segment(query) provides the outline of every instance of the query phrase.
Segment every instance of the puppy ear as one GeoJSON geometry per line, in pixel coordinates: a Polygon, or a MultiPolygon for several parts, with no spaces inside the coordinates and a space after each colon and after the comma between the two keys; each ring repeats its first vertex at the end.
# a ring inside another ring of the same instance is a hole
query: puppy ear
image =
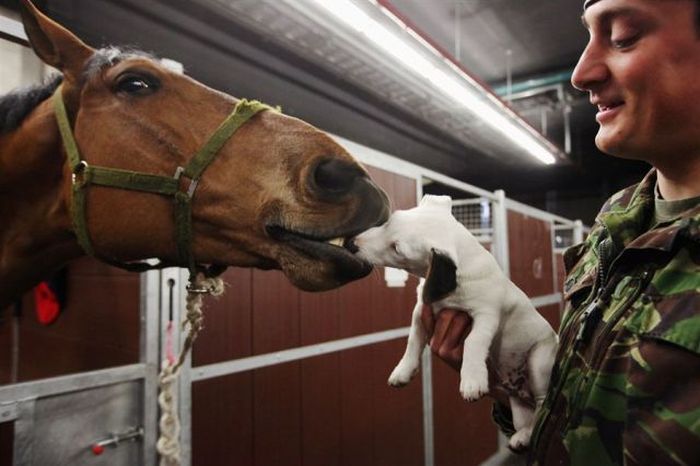
{"type": "Polygon", "coordinates": [[[423,303],[428,304],[440,300],[456,289],[457,285],[456,278],[456,266],[453,260],[444,252],[431,248],[432,256],[425,283],[424,283],[422,295],[423,303]]]}

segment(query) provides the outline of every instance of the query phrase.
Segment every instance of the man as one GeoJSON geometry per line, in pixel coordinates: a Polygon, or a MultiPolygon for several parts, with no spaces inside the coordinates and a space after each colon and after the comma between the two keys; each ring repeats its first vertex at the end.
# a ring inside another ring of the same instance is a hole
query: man
{"type": "MultiPolygon", "coordinates": [[[[615,156],[646,161],[654,167],[640,183],[612,196],[604,205],[586,242],[566,251],[565,311],[560,331],[560,347],[544,407],[539,416],[528,455],[531,465],[662,465],[673,464],[700,465],[700,77],[700,0],[585,0],[583,22],[591,37],[572,76],[572,85],[589,93],[592,104],[598,106],[596,144],[601,150],[615,156]]],[[[469,326],[465,313],[443,310],[435,321],[427,309],[423,317],[427,327],[435,326],[431,348],[451,365],[458,365],[461,355],[460,345],[469,326]]],[[[496,401],[493,417],[507,433],[509,413],[506,408],[496,401]]]]}

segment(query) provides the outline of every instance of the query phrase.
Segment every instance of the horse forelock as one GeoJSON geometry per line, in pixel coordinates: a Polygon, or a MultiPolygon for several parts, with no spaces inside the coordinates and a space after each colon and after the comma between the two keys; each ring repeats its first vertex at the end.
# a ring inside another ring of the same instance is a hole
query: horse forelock
{"type": "Polygon", "coordinates": [[[14,90],[0,97],[0,134],[8,133],[17,129],[24,120],[40,103],[49,98],[63,81],[63,76],[60,74],[53,74],[46,78],[44,83],[26,86],[14,90]]]}
{"type": "Polygon", "coordinates": [[[92,78],[105,69],[115,65],[129,58],[144,58],[155,61],[159,60],[153,54],[137,49],[120,48],[112,46],[109,46],[95,51],[91,58],[87,62],[84,71],[84,76],[88,79],[92,78]]]}

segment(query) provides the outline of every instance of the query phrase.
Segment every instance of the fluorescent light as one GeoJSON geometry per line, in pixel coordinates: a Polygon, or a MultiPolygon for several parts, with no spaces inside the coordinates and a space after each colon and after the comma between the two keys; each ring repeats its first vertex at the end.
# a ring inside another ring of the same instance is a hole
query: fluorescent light
{"type": "MultiPolygon", "coordinates": [[[[553,164],[556,160],[552,153],[553,147],[547,147],[534,132],[518,122],[516,115],[508,116],[509,110],[497,101],[489,101],[489,96],[486,90],[475,90],[473,80],[456,67],[451,67],[462,79],[450,75],[432,63],[410,43],[399,37],[375,20],[350,0],[313,0],[319,5],[348,26],[366,37],[386,53],[395,59],[408,69],[427,80],[436,88],[458,103],[464,106],[493,128],[501,132],[509,139],[524,149],[532,156],[546,164],[553,164]],[[497,110],[496,105],[501,105],[502,111],[497,110]]],[[[407,27],[392,15],[393,20],[409,31],[407,27]]],[[[423,47],[430,47],[423,40],[423,47]]],[[[430,51],[439,55],[436,50],[430,51]]],[[[446,59],[440,55],[440,59],[446,59]]]]}

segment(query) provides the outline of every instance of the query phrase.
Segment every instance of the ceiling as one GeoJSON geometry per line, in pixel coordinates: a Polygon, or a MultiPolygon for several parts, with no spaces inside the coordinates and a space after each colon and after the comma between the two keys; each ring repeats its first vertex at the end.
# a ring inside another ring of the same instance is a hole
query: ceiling
{"type": "MultiPolygon", "coordinates": [[[[587,38],[580,21],[581,0],[377,0],[484,84],[502,93],[510,75],[511,91],[510,106],[560,148],[563,158],[554,167],[525,161],[522,155],[512,154],[473,119],[445,109],[420,86],[374,56],[365,44],[344,40],[331,26],[315,25],[297,11],[299,5],[311,5],[308,0],[47,0],[38,2],[42,8],[93,45],[130,44],[182,62],[190,74],[216,88],[238,96],[257,98],[283,107],[285,113],[299,117],[336,134],[487,189],[505,189],[508,196],[564,216],[591,222],[596,210],[608,195],[638,178],[647,167],[600,154],[592,143],[596,130],[594,111],[583,94],[573,89],[567,81],[587,38]]],[[[16,7],[15,1],[0,0],[0,4],[16,7]]]]}

